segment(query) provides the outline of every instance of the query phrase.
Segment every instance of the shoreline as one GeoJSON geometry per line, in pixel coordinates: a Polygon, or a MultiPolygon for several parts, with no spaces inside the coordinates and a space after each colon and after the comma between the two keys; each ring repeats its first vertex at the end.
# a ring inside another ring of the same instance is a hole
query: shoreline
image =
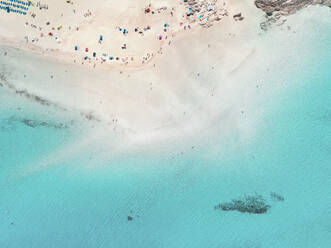
{"type": "MultiPolygon", "coordinates": [[[[65,107],[71,111],[78,111],[86,114],[87,119],[93,116],[105,124],[113,124],[115,119],[117,129],[120,133],[129,134],[131,141],[138,144],[171,137],[186,136],[204,128],[214,122],[221,114],[226,116],[221,122],[228,122],[235,126],[239,125],[246,105],[254,102],[255,90],[260,83],[245,84],[246,78],[240,77],[245,71],[245,75],[253,80],[256,76],[253,64],[266,63],[260,58],[262,51],[268,53],[267,49],[264,44],[264,36],[272,36],[272,33],[262,33],[258,25],[264,16],[255,6],[243,4],[237,7],[245,10],[244,14],[246,18],[241,22],[233,21],[232,17],[220,25],[190,33],[190,39],[185,35],[177,36],[170,49],[160,57],[156,68],[146,65],[142,68],[103,70],[100,66],[93,70],[87,70],[83,67],[68,63],[63,63],[51,57],[42,56],[19,50],[16,54],[1,55],[0,60],[4,59],[4,65],[14,72],[10,79],[12,84],[19,90],[25,90],[29,93],[65,107]],[[251,72],[246,69],[251,68],[251,72]]],[[[284,36],[290,36],[294,31],[283,30],[284,36]]],[[[271,57],[267,60],[271,67],[275,58],[271,57]]]]}
{"type": "MultiPolygon", "coordinates": [[[[166,156],[171,151],[171,157],[180,157],[184,153],[193,152],[207,148],[211,155],[220,156],[220,151],[224,157],[239,147],[245,147],[259,140],[259,135],[265,131],[264,126],[268,120],[268,110],[278,106],[273,100],[302,85],[290,85],[289,76],[283,74],[284,67],[292,75],[309,68],[310,56],[297,57],[295,51],[306,52],[310,44],[305,38],[309,32],[304,23],[308,20],[314,23],[322,16],[327,17],[329,12],[324,9],[310,8],[294,16],[289,17],[288,24],[292,26],[291,31],[281,26],[276,26],[269,32],[262,33],[257,24],[261,18],[250,19],[249,23],[237,23],[236,35],[230,35],[217,27],[205,30],[203,37],[199,31],[191,37],[192,43],[188,45],[186,39],[178,39],[170,50],[162,56],[156,69],[146,67],[140,70],[120,72],[100,69],[87,70],[83,67],[62,63],[55,59],[42,57],[15,49],[5,57],[0,53],[0,72],[4,65],[11,73],[9,80],[19,91],[23,90],[65,108],[64,116],[73,117],[78,126],[72,125],[73,131],[81,135],[78,139],[71,142],[69,146],[61,147],[54,153],[55,157],[44,157],[32,166],[32,170],[22,176],[53,166],[53,162],[61,162],[82,152],[88,153],[95,144],[102,144],[104,153],[97,155],[102,161],[132,154],[145,154],[149,151],[153,151],[155,156],[166,156]],[[277,46],[270,50],[276,41],[277,46]],[[99,121],[89,120],[96,117],[99,121]]],[[[308,49],[312,54],[315,49],[308,49]]],[[[254,7],[249,11],[257,11],[254,7]]]]}

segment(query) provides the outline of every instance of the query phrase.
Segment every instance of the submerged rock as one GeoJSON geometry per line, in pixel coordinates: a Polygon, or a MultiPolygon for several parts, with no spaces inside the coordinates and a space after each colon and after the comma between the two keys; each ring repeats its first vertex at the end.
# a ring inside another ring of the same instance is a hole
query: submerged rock
{"type": "Polygon", "coordinates": [[[284,197],[275,192],[270,192],[270,196],[273,200],[278,201],[283,201],[286,199],[284,197]]]}
{"type": "Polygon", "coordinates": [[[230,202],[221,203],[213,208],[218,209],[219,209],[223,211],[238,211],[242,213],[262,214],[267,212],[268,210],[271,206],[267,204],[263,197],[260,195],[256,194],[251,196],[246,194],[243,198],[239,199],[234,199],[230,202]]]}
{"type": "Polygon", "coordinates": [[[69,125],[64,123],[56,123],[44,121],[41,121],[29,119],[20,119],[22,120],[17,120],[19,121],[27,126],[34,128],[41,127],[51,128],[56,129],[64,129],[69,128],[69,125]]]}
{"type": "Polygon", "coordinates": [[[44,121],[33,119],[14,117],[16,116],[11,116],[11,117],[7,119],[1,120],[1,123],[0,130],[3,131],[14,129],[17,123],[21,123],[29,127],[34,128],[40,128],[40,127],[56,129],[66,129],[73,125],[74,123],[73,121],[65,123],[58,123],[51,121],[44,121]]]}

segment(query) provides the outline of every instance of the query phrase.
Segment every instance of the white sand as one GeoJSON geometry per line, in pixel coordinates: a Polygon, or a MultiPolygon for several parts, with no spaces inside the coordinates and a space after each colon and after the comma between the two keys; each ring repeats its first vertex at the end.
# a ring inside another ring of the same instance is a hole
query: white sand
{"type": "Polygon", "coordinates": [[[174,39],[178,35],[188,33],[202,22],[211,23],[213,18],[209,18],[207,22],[207,15],[211,15],[215,11],[220,18],[220,22],[226,22],[226,19],[233,19],[223,15],[229,11],[235,13],[240,5],[237,3],[230,7],[227,1],[207,0],[201,1],[209,4],[213,10],[205,12],[203,17],[195,23],[190,23],[186,16],[188,9],[181,0],[151,1],[144,0],[132,1],[127,0],[119,1],[109,1],[95,0],[92,5],[90,1],[72,1],[72,4],[65,1],[50,0],[40,3],[47,4],[48,9],[40,9],[35,6],[30,6],[27,16],[2,11],[0,21],[5,24],[0,26],[0,39],[21,48],[37,51],[45,55],[64,59],[68,62],[80,64],[90,67],[99,66],[104,58],[103,67],[114,68],[125,65],[132,68],[141,67],[142,63],[146,64],[162,53],[160,49],[165,49],[174,39]],[[150,6],[150,13],[145,13],[145,9],[150,6]],[[129,32],[123,35],[124,28],[129,32]],[[100,35],[104,37],[99,44],[100,35]],[[114,60],[109,60],[110,56],[114,56],[114,60]],[[149,26],[150,30],[143,30],[149,26]],[[134,32],[137,27],[139,32],[134,32]],[[157,39],[162,35],[162,40],[157,39]],[[126,44],[126,49],[121,48],[126,44]],[[78,50],[74,51],[76,45],[78,50]],[[95,51],[96,56],[92,57],[95,51]],[[88,48],[88,53],[84,50],[88,48]],[[85,61],[84,57],[89,57],[85,61]],[[163,26],[167,23],[167,27],[163,26]]]}

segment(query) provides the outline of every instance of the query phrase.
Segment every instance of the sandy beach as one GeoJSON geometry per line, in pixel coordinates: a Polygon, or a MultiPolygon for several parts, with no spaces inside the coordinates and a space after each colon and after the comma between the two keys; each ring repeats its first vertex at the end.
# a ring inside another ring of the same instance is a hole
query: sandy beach
{"type": "Polygon", "coordinates": [[[225,27],[229,21],[243,21],[244,17],[240,15],[240,9],[245,10],[238,2],[213,0],[187,1],[172,0],[168,1],[149,1],[141,0],[133,2],[126,0],[117,3],[111,1],[107,2],[98,0],[91,4],[87,1],[50,1],[43,2],[31,2],[24,14],[11,12],[1,15],[1,21],[7,25],[1,25],[1,39],[19,48],[31,50],[41,53],[48,57],[55,57],[73,63],[95,68],[101,66],[109,68],[117,68],[123,66],[134,68],[150,63],[162,55],[165,51],[178,36],[189,38],[190,34],[215,25],[225,27]],[[234,14],[239,14],[239,17],[232,18],[234,14]]]}

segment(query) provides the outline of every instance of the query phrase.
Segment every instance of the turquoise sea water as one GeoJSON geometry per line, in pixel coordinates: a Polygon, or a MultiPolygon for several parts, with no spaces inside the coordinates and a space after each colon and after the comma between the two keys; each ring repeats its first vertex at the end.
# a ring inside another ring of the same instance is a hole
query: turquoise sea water
{"type": "MultiPolygon", "coordinates": [[[[52,166],[26,174],[42,158],[84,135],[84,130],[77,130],[77,124],[64,128],[54,128],[60,123],[71,123],[64,118],[50,118],[47,108],[35,106],[34,110],[25,106],[24,99],[7,93],[0,88],[1,103],[0,114],[0,247],[67,247],[156,248],[160,247],[173,248],[263,248],[312,247],[325,248],[331,246],[330,176],[331,146],[331,27],[316,23],[311,25],[312,37],[304,42],[310,50],[308,63],[282,68],[281,77],[290,86],[254,107],[255,111],[261,113],[257,131],[251,142],[238,144],[225,152],[219,149],[224,141],[221,136],[210,140],[209,145],[186,150],[179,156],[167,155],[157,156],[154,150],[146,154],[128,154],[111,159],[97,168],[91,167],[98,157],[97,147],[89,153],[75,154],[67,159],[55,160],[52,166]],[[236,212],[224,212],[214,209],[215,205],[255,192],[263,196],[271,206],[266,214],[248,214],[236,212]],[[37,124],[34,128],[21,121],[25,119],[48,122],[47,126],[37,124]],[[276,201],[269,196],[272,191],[284,197],[285,201],[276,201]],[[134,217],[132,221],[128,221],[128,216],[134,217]]],[[[276,73],[267,83],[277,83],[276,73]]]]}

